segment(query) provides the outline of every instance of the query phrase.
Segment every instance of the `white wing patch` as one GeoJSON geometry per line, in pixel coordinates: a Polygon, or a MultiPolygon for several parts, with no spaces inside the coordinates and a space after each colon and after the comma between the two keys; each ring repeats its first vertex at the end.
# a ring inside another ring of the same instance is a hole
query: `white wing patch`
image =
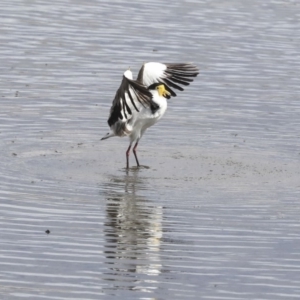
{"type": "Polygon", "coordinates": [[[129,79],[132,80],[133,80],[133,75],[130,69],[128,69],[128,70],[124,72],[124,76],[129,79]]]}
{"type": "Polygon", "coordinates": [[[148,86],[154,83],[158,83],[160,78],[164,78],[165,77],[164,72],[167,68],[165,64],[160,63],[156,62],[150,62],[144,64],[143,83],[146,86],[148,86]]]}

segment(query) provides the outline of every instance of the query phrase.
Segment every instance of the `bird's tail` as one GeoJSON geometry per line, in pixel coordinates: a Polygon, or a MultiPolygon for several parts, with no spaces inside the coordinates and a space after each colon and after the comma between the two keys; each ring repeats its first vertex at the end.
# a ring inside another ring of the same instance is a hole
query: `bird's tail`
{"type": "Polygon", "coordinates": [[[109,133],[108,133],[103,137],[100,139],[103,140],[108,139],[108,138],[116,136],[115,135],[115,133],[111,132],[109,133]]]}

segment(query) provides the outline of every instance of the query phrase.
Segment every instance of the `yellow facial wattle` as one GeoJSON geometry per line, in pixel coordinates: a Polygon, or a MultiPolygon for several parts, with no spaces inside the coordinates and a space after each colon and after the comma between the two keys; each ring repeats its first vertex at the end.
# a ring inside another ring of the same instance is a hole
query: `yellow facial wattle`
{"type": "Polygon", "coordinates": [[[158,86],[157,89],[160,96],[166,97],[170,95],[170,94],[165,88],[164,84],[162,84],[158,86]]]}

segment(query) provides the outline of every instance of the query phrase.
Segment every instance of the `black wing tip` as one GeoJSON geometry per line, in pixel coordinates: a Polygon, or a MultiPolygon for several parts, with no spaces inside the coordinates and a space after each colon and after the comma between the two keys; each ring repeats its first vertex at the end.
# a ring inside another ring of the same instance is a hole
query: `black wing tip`
{"type": "Polygon", "coordinates": [[[116,123],[119,119],[122,120],[123,118],[122,113],[121,115],[121,111],[114,110],[111,114],[107,122],[109,126],[110,127],[116,123]]]}
{"type": "Polygon", "coordinates": [[[179,72],[188,73],[197,73],[198,76],[200,70],[199,70],[198,66],[197,66],[193,63],[166,63],[167,69],[172,70],[179,72]]]}
{"type": "Polygon", "coordinates": [[[181,87],[181,85],[186,86],[190,85],[190,83],[194,81],[194,79],[190,77],[196,77],[199,73],[199,69],[195,64],[191,63],[167,63],[165,64],[167,67],[165,71],[164,71],[166,76],[163,80],[170,89],[169,93],[170,92],[172,96],[176,96],[175,92],[170,88],[172,88],[176,89],[180,91],[184,91],[184,88],[181,87]]]}

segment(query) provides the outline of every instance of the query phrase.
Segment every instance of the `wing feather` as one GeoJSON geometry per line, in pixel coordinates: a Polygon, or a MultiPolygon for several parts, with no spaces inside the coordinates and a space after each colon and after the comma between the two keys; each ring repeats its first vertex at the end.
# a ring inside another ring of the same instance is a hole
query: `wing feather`
{"type": "Polygon", "coordinates": [[[152,95],[150,91],[146,87],[139,83],[124,76],[123,75],[122,83],[117,91],[111,107],[110,114],[108,121],[108,125],[111,127],[118,122],[122,122],[124,123],[131,119],[134,111],[139,112],[139,106],[150,107],[152,104],[152,95]]]}
{"type": "Polygon", "coordinates": [[[130,99],[131,103],[137,112],[139,112],[139,109],[138,109],[132,96],[130,90],[128,91],[128,95],[130,99]]]}
{"type": "Polygon", "coordinates": [[[150,62],[144,64],[139,72],[138,77],[136,81],[148,87],[149,86],[154,83],[162,82],[168,85],[170,92],[172,96],[176,96],[176,93],[170,87],[182,91],[184,90],[180,85],[188,86],[194,79],[190,77],[196,77],[199,73],[199,69],[195,65],[187,63],[181,63],[177,64],[173,63],[165,64],[154,62],[150,62]]]}

